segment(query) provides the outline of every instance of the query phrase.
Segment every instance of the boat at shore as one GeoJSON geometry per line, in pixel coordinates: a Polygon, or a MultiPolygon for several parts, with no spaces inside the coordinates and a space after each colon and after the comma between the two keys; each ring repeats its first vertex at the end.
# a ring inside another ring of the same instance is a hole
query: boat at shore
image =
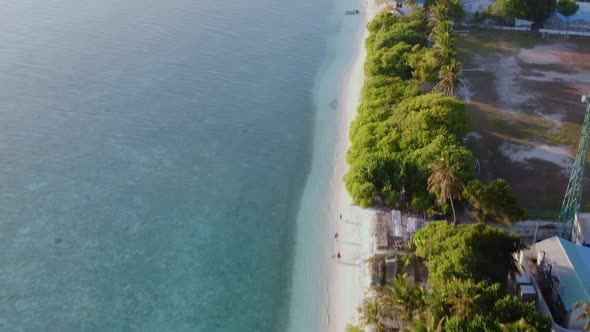
{"type": "Polygon", "coordinates": [[[360,14],[360,11],[356,9],[352,9],[354,10],[349,10],[345,11],[345,15],[355,15],[360,14]]]}

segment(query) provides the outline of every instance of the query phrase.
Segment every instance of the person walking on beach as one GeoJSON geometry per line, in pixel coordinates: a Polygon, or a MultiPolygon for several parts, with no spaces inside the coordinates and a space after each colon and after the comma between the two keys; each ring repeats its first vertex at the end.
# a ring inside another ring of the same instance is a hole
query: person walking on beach
{"type": "Polygon", "coordinates": [[[338,251],[337,256],[339,262],[341,258],[342,257],[340,252],[339,253],[338,251]]]}

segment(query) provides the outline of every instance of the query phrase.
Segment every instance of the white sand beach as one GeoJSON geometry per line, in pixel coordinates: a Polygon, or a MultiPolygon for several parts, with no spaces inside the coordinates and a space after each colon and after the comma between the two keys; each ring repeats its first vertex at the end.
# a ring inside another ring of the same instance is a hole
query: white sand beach
{"type": "MultiPolygon", "coordinates": [[[[364,81],[363,64],[366,54],[364,46],[364,40],[367,36],[367,30],[358,42],[357,51],[354,62],[343,83],[342,98],[340,106],[339,131],[339,141],[336,150],[336,160],[332,183],[334,193],[331,204],[330,226],[338,235],[334,242],[334,253],[340,252],[342,257],[333,259],[329,272],[328,308],[329,320],[329,331],[342,332],[347,324],[356,322],[358,315],[357,307],[361,304],[370,282],[363,260],[370,255],[371,241],[369,222],[374,213],[370,210],[361,209],[352,205],[351,199],[345,189],[342,178],[348,169],[345,159],[346,152],[350,146],[348,131],[351,123],[356,115],[356,109],[359,103],[360,92],[364,81]]],[[[365,4],[364,11],[367,23],[382,9],[372,0],[368,0],[365,4]]]]}

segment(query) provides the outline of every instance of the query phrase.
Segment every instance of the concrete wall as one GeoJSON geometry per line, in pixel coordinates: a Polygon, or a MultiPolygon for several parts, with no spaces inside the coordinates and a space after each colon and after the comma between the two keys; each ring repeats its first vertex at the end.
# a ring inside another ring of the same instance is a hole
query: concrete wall
{"type": "Polygon", "coordinates": [[[544,36],[547,35],[562,35],[567,37],[568,36],[586,36],[590,37],[590,32],[575,31],[563,30],[544,29],[540,29],[539,32],[541,32],[544,36]]]}
{"type": "Polygon", "coordinates": [[[529,31],[532,29],[529,27],[520,27],[508,26],[488,25],[480,25],[481,28],[490,29],[503,30],[522,31],[529,31]]]}

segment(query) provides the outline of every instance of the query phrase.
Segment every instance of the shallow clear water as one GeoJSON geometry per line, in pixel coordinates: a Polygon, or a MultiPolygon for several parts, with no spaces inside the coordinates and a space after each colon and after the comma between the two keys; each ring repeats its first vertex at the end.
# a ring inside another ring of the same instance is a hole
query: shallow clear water
{"type": "Polygon", "coordinates": [[[321,226],[335,136],[326,119],[337,114],[331,101],[338,97],[339,85],[345,66],[355,48],[339,52],[343,33],[359,32],[358,21],[344,20],[342,8],[359,6],[356,0],[324,0],[288,2],[276,0],[217,2],[198,0],[138,0],[114,1],[23,0],[6,2],[0,12],[0,240],[0,331],[284,331],[290,323],[293,330],[323,330],[325,256],[293,275],[294,259],[305,257],[295,239],[309,236],[310,247],[323,252],[322,240],[330,230],[311,227],[301,216],[312,215],[321,226]],[[313,204],[301,204],[301,195],[309,175],[315,185],[313,204]],[[313,152],[324,154],[320,169],[311,167],[313,152]],[[309,303],[304,303],[292,293],[311,295],[309,303]]]}

